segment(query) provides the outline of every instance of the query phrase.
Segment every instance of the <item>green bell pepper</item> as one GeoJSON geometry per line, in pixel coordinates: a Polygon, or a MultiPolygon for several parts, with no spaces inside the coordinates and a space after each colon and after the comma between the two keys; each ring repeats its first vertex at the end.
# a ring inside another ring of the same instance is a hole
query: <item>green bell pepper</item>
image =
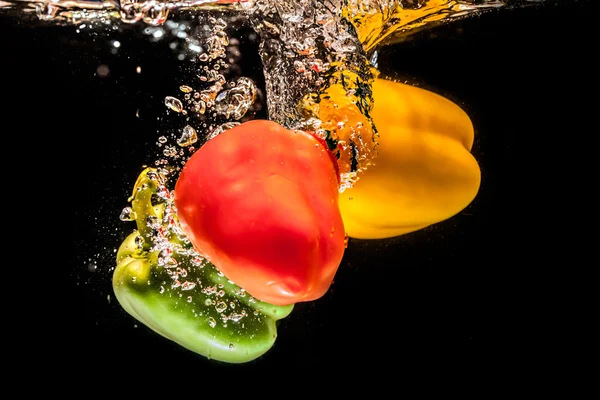
{"type": "Polygon", "coordinates": [[[243,363],[256,359],[268,351],[273,345],[277,335],[276,322],[290,314],[294,306],[276,306],[259,301],[229,280],[195,250],[180,228],[170,193],[166,188],[167,175],[166,171],[147,167],[139,176],[130,199],[131,207],[123,211],[130,216],[121,219],[135,220],[137,229],[124,240],[117,253],[117,264],[113,276],[113,290],[120,305],[133,317],[161,335],[192,351],[208,358],[230,363],[243,363]]]}

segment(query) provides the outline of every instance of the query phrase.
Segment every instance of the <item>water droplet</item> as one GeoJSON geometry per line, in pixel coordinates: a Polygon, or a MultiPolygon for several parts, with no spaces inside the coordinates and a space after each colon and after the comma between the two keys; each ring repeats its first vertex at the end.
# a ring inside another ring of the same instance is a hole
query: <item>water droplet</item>
{"type": "Polygon", "coordinates": [[[225,302],[221,301],[216,304],[215,308],[217,312],[221,313],[226,310],[227,306],[227,304],[225,302]]]}
{"type": "Polygon", "coordinates": [[[220,114],[232,119],[237,120],[241,119],[252,105],[255,100],[257,90],[253,80],[243,77],[237,81],[235,86],[231,89],[220,92],[215,101],[215,111],[220,114]]]}
{"type": "Polygon", "coordinates": [[[217,290],[216,286],[209,286],[211,287],[206,287],[201,291],[204,293],[208,295],[210,295],[216,293],[217,290]]]}
{"type": "Polygon", "coordinates": [[[131,207],[124,207],[122,211],[119,218],[122,221],[133,221],[135,220],[137,216],[135,212],[133,211],[131,207]]]}
{"type": "Polygon", "coordinates": [[[181,286],[181,289],[184,290],[190,290],[192,289],[197,285],[193,282],[189,281],[185,281],[181,286]]]}
{"type": "Polygon", "coordinates": [[[165,105],[170,109],[176,112],[181,113],[183,110],[183,106],[182,102],[178,99],[174,97],[170,96],[166,96],[168,97],[165,97],[165,105]]]}
{"type": "Polygon", "coordinates": [[[180,88],[180,90],[184,93],[189,93],[193,91],[193,89],[189,86],[185,85],[181,85],[180,88]]]}
{"type": "Polygon", "coordinates": [[[197,133],[195,129],[189,125],[186,125],[183,129],[181,137],[177,140],[177,144],[180,146],[185,147],[195,143],[198,139],[197,133]]]}
{"type": "MultiPolygon", "coordinates": [[[[164,267],[167,268],[173,268],[177,267],[178,263],[179,262],[175,259],[171,257],[167,257],[166,259],[165,257],[165,263],[164,267]]],[[[165,238],[163,239],[169,241],[167,240],[169,239],[165,238]]]]}
{"type": "Polygon", "coordinates": [[[229,316],[229,319],[235,322],[239,322],[244,316],[243,314],[234,313],[229,316]]]}
{"type": "Polygon", "coordinates": [[[208,323],[211,328],[214,328],[216,325],[216,321],[213,317],[209,317],[208,319],[208,323]]]}
{"type": "MultiPolygon", "coordinates": [[[[198,101],[193,103],[194,106],[192,110],[200,114],[204,114],[206,110],[206,104],[204,101],[200,100],[198,101]]],[[[197,92],[198,96],[200,96],[199,92],[198,94],[197,92]]]]}
{"type": "Polygon", "coordinates": [[[193,299],[192,296],[188,296],[187,301],[189,303],[191,303],[193,299]]]}
{"type": "Polygon", "coordinates": [[[178,152],[177,150],[178,149],[173,146],[166,146],[163,150],[163,155],[167,157],[176,157],[178,152]]]}
{"type": "Polygon", "coordinates": [[[163,294],[165,291],[164,285],[163,287],[161,284],[159,291],[160,294],[163,294]]]}
{"type": "Polygon", "coordinates": [[[229,349],[234,349],[235,347],[233,343],[229,343],[229,349]]]}
{"type": "Polygon", "coordinates": [[[196,266],[203,267],[204,265],[204,261],[205,261],[203,257],[201,256],[196,256],[191,259],[192,264],[196,266]]]}

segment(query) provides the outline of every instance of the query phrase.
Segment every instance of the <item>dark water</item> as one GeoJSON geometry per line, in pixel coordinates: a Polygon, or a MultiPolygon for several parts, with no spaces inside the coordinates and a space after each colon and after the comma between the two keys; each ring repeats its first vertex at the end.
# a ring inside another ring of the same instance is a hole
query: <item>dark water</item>
{"type": "MultiPolygon", "coordinates": [[[[287,376],[294,385],[323,381],[340,389],[345,387],[344,374],[353,373],[370,382],[397,385],[400,391],[408,376],[458,376],[459,382],[504,377],[513,382],[540,362],[539,345],[547,336],[532,334],[547,311],[547,299],[529,296],[536,285],[529,282],[530,272],[562,257],[552,230],[554,222],[547,220],[560,204],[553,196],[570,188],[555,188],[569,177],[554,178],[564,159],[564,138],[586,129],[586,114],[575,108],[592,77],[590,69],[594,19],[589,1],[520,10],[506,10],[464,20],[416,35],[413,40],[380,50],[379,63],[382,69],[392,71],[404,80],[439,93],[461,105],[472,119],[477,133],[473,152],[482,169],[482,187],[475,201],[456,217],[407,236],[377,241],[351,240],[331,291],[319,301],[297,305],[293,313],[279,324],[279,336],[273,349],[257,361],[239,366],[206,360],[154,334],[123,311],[114,298],[110,284],[113,250],[133,227],[117,220],[143,163],[154,161],[157,137],[178,122],[165,118],[163,99],[192,78],[188,62],[179,60],[166,42],[143,41],[133,28],[107,36],[122,43],[115,55],[106,37],[87,31],[76,35],[73,27],[34,27],[0,15],[0,75],[4,79],[2,117],[5,132],[18,140],[27,163],[10,169],[36,188],[34,213],[35,241],[57,241],[31,269],[32,278],[42,268],[63,283],[52,288],[32,314],[41,346],[58,354],[42,360],[56,365],[63,380],[80,378],[91,385],[120,379],[129,373],[132,386],[177,385],[178,375],[196,390],[175,395],[200,395],[214,378],[254,377],[259,387],[287,376]],[[102,79],[96,72],[100,65],[108,65],[110,73],[102,79]],[[342,373],[341,381],[331,377],[334,370],[342,373]]],[[[241,72],[262,84],[255,41],[242,42],[241,72]]]]}

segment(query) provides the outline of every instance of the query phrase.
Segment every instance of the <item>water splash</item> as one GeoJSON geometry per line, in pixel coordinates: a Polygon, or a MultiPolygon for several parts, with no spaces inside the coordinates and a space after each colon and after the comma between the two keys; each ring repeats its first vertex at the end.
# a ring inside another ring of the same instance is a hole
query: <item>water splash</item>
{"type": "Polygon", "coordinates": [[[245,1],[227,0],[184,0],[180,1],[142,0],[106,0],[102,1],[90,0],[6,0],[0,2],[0,10],[16,11],[13,15],[20,18],[26,18],[32,15],[43,21],[51,21],[57,24],[76,24],[87,21],[91,22],[110,23],[116,20],[126,24],[144,23],[155,27],[165,23],[172,11],[217,9],[223,7],[230,9],[242,8],[245,1]]]}

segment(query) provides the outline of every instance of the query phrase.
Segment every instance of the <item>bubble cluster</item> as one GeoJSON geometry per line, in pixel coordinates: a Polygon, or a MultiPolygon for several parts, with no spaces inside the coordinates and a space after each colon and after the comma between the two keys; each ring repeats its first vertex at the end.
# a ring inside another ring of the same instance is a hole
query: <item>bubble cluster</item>
{"type": "Polygon", "coordinates": [[[178,92],[165,97],[164,101],[167,112],[185,117],[185,125],[171,135],[161,135],[157,142],[161,158],[155,161],[155,166],[173,166],[177,171],[204,142],[239,124],[257,106],[259,90],[253,80],[245,76],[232,77],[229,69],[239,55],[238,40],[230,37],[227,31],[228,25],[224,19],[209,16],[195,37],[202,38],[200,52],[195,59],[197,81],[185,83],[178,86],[178,92]]]}

